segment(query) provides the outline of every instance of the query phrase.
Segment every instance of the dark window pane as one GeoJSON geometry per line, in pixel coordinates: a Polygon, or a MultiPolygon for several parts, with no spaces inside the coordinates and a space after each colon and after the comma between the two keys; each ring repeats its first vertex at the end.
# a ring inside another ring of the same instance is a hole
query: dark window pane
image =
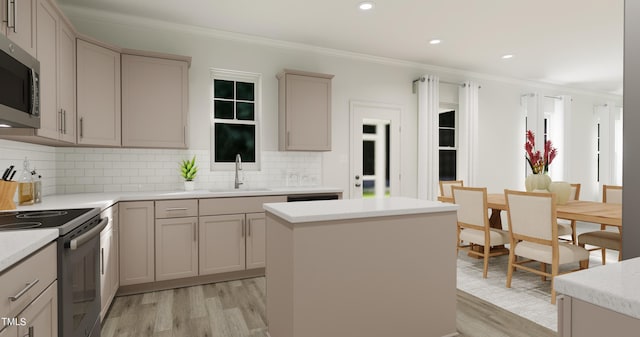
{"type": "Polygon", "coordinates": [[[232,124],[216,123],[214,131],[215,133],[215,162],[235,162],[236,154],[240,154],[243,162],[255,162],[256,158],[255,143],[255,125],[232,124]]]}
{"type": "Polygon", "coordinates": [[[375,175],[375,141],[363,141],[363,175],[375,175]]]}
{"type": "Polygon", "coordinates": [[[239,100],[254,101],[254,83],[238,82],[236,82],[236,99],[239,100]]]}
{"type": "Polygon", "coordinates": [[[238,102],[236,104],[236,119],[241,120],[254,120],[254,104],[252,103],[238,102]]]}
{"type": "Polygon", "coordinates": [[[216,98],[233,99],[234,97],[234,83],[233,81],[221,80],[214,80],[214,97],[216,98]]]}
{"type": "Polygon", "coordinates": [[[456,180],[456,150],[439,150],[439,179],[447,181],[450,180],[456,180]]]}
{"type": "Polygon", "coordinates": [[[454,147],[455,145],[455,130],[449,129],[441,129],[443,128],[439,129],[439,146],[444,147],[454,147]]]}
{"type": "Polygon", "coordinates": [[[363,133],[366,134],[376,134],[376,125],[363,125],[363,133]]]}
{"type": "Polygon", "coordinates": [[[447,112],[443,112],[439,114],[439,127],[451,127],[451,128],[455,127],[455,111],[449,111],[447,112]]]}
{"type": "Polygon", "coordinates": [[[233,102],[231,101],[225,101],[215,100],[214,103],[214,116],[215,118],[224,119],[232,119],[234,118],[233,109],[233,102]]]}

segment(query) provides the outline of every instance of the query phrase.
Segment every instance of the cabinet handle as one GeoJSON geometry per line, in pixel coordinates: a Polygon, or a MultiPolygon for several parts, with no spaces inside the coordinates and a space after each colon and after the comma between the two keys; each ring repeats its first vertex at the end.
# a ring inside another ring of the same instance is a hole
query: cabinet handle
{"type": "Polygon", "coordinates": [[[104,275],[104,248],[101,248],[101,275],[104,275]]]}
{"type": "Polygon", "coordinates": [[[171,211],[184,211],[188,210],[188,208],[180,207],[174,207],[172,208],[167,208],[164,210],[168,212],[171,211]]]}
{"type": "Polygon", "coordinates": [[[28,333],[22,337],[35,337],[34,328],[34,326],[30,326],[28,329],[28,333]]]}
{"type": "Polygon", "coordinates": [[[241,224],[242,234],[241,234],[244,239],[245,236],[245,221],[246,220],[242,219],[241,224]]]}
{"type": "Polygon", "coordinates": [[[34,286],[39,282],[39,279],[36,279],[32,282],[27,284],[24,289],[23,289],[17,294],[13,296],[9,297],[10,301],[15,302],[34,286]]]}
{"type": "Polygon", "coordinates": [[[16,24],[17,1],[15,0],[8,0],[7,3],[7,26],[8,28],[12,28],[14,33],[17,33],[16,24]],[[12,7],[11,14],[12,12],[11,19],[12,20],[8,20],[10,19],[9,12],[9,7],[12,7]]]}
{"type": "Polygon", "coordinates": [[[64,134],[66,134],[66,110],[62,109],[61,129],[61,132],[64,134]]]}
{"type": "Polygon", "coordinates": [[[186,126],[183,126],[183,142],[186,148],[187,145],[187,141],[186,126]]]}
{"type": "Polygon", "coordinates": [[[62,133],[62,111],[64,110],[60,109],[59,109],[58,113],[59,117],[58,120],[59,124],[58,128],[58,132],[62,133]]]}
{"type": "Polygon", "coordinates": [[[250,237],[251,235],[251,231],[252,225],[251,221],[247,221],[247,236],[250,237]]]}
{"type": "Polygon", "coordinates": [[[196,222],[193,222],[193,228],[194,238],[194,242],[197,242],[197,227],[196,222]]]}
{"type": "Polygon", "coordinates": [[[80,123],[80,128],[79,132],[80,134],[80,138],[83,138],[83,117],[81,117],[79,121],[80,123]]]}

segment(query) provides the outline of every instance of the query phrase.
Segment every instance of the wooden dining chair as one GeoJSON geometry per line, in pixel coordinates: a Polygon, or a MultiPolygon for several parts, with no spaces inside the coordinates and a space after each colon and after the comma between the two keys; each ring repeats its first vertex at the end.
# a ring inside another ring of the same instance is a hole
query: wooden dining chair
{"type": "Polygon", "coordinates": [[[441,180],[439,181],[440,191],[440,196],[447,197],[452,197],[452,193],[451,188],[453,186],[464,186],[463,181],[461,180],[445,181],[441,180]]]}
{"type": "MultiPolygon", "coordinates": [[[[578,243],[577,239],[576,222],[575,220],[558,219],[558,235],[561,237],[569,235],[571,236],[571,240],[565,240],[577,245],[578,243]]],[[[579,200],[580,194],[581,184],[577,183],[573,183],[575,184],[571,184],[571,188],[569,198],[568,200],[579,200]]]]}
{"type": "Polygon", "coordinates": [[[483,258],[483,278],[487,278],[489,257],[501,255],[504,253],[500,252],[490,253],[490,247],[509,243],[509,233],[499,229],[491,228],[487,213],[487,189],[457,186],[452,186],[451,188],[455,204],[459,206],[457,213],[457,252],[462,248],[470,248],[468,253],[483,258]],[[474,250],[475,246],[483,246],[482,252],[474,250]]]}
{"type": "Polygon", "coordinates": [[[505,190],[505,198],[507,203],[510,240],[510,249],[506,287],[510,289],[514,270],[520,269],[540,275],[544,281],[548,276],[551,280],[551,303],[556,304],[556,294],[554,286],[554,278],[560,274],[559,266],[571,263],[579,263],[579,269],[588,268],[589,258],[589,252],[584,248],[564,242],[558,242],[558,232],[555,194],[548,193],[526,192],[505,190]],[[535,269],[526,264],[540,262],[540,269],[535,269]],[[547,265],[551,265],[551,271],[547,272],[547,265]]]}
{"type": "MultiPolygon", "coordinates": [[[[601,250],[602,264],[606,265],[606,249],[618,250],[618,261],[622,261],[622,239],[621,234],[622,228],[620,227],[614,230],[607,230],[606,225],[601,225],[601,229],[598,231],[592,231],[580,234],[578,237],[578,242],[581,247],[588,245],[596,247],[588,250],[601,250]]],[[[603,195],[602,199],[603,203],[609,203],[622,204],[622,186],[607,185],[603,185],[603,195]]]]}

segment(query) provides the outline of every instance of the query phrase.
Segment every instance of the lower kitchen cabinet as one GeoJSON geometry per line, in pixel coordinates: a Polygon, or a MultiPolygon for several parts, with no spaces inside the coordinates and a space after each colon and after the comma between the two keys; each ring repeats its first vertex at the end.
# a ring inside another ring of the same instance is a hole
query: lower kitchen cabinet
{"type": "Polygon", "coordinates": [[[118,205],[115,205],[102,212],[101,216],[109,219],[109,224],[102,231],[100,235],[100,271],[101,293],[101,320],[103,320],[118,289],[120,280],[119,279],[118,244],[118,236],[119,218],[118,205]]]}
{"type": "Polygon", "coordinates": [[[243,270],[245,269],[245,214],[233,214],[231,215],[201,216],[199,219],[199,230],[200,234],[199,247],[199,274],[203,275],[243,270]]]}
{"type": "Polygon", "coordinates": [[[265,213],[251,213],[246,215],[246,269],[261,268],[265,267],[266,245],[266,218],[265,213]]]}
{"type": "Polygon", "coordinates": [[[17,332],[17,336],[22,336],[37,337],[41,336],[46,337],[53,337],[58,336],[58,324],[57,281],[55,281],[30,304],[18,317],[18,319],[24,318],[26,324],[22,326],[18,326],[17,332]],[[33,334],[29,334],[30,329],[33,329],[33,334]]]}
{"type": "Polygon", "coordinates": [[[155,241],[156,247],[155,251],[156,263],[156,281],[175,279],[189,277],[198,275],[198,217],[182,218],[156,219],[155,230],[155,241]]]}
{"type": "Polygon", "coordinates": [[[119,234],[119,246],[120,284],[121,286],[153,282],[155,277],[154,211],[154,201],[141,201],[139,202],[123,202],[119,204],[120,219],[119,234]]]}

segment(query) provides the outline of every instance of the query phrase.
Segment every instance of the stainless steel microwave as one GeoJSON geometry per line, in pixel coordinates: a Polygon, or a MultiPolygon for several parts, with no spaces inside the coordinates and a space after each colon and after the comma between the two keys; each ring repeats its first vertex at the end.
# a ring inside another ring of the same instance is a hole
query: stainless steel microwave
{"type": "Polygon", "coordinates": [[[39,79],[40,65],[38,60],[22,49],[4,36],[0,34],[0,127],[29,128],[40,128],[40,83],[39,79]]]}

